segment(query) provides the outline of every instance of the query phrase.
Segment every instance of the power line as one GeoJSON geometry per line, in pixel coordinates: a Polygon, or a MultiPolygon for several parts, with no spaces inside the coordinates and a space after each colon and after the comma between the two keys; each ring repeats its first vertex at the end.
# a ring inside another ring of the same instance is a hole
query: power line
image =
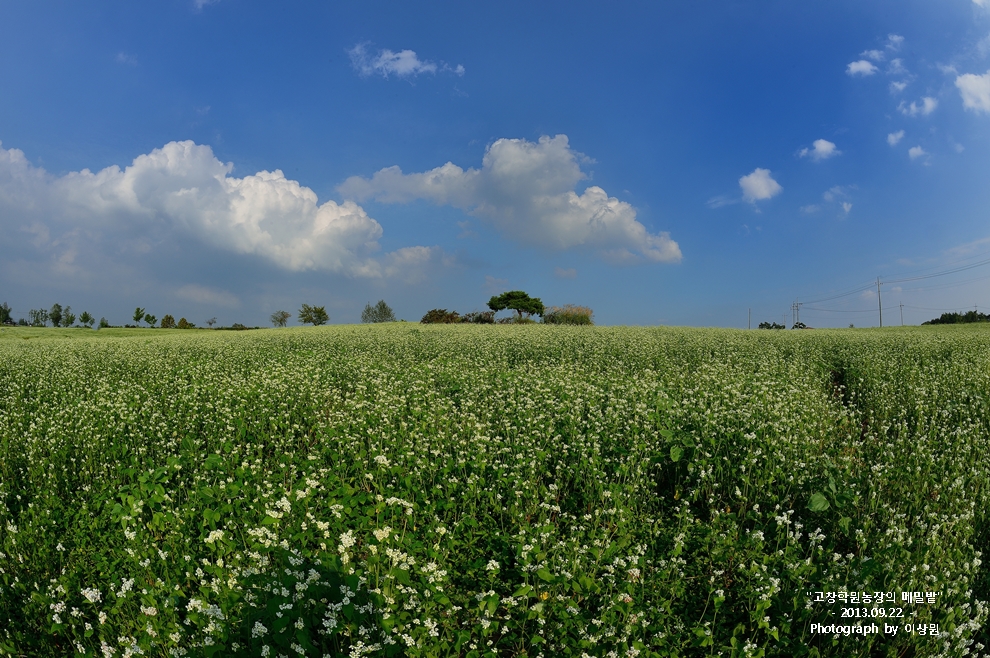
{"type": "MultiPolygon", "coordinates": [[[[869,290],[877,286],[879,294],[879,285],[888,284],[901,283],[929,279],[949,275],[990,264],[990,258],[941,271],[917,276],[910,276],[880,281],[878,285],[875,281],[847,291],[825,296],[815,297],[805,303],[812,304],[835,300],[869,290]]],[[[987,255],[990,252],[986,252],[963,259],[960,262],[987,255]]],[[[966,282],[960,282],[955,284],[949,284],[945,287],[960,285],[966,282]]],[[[921,268],[915,272],[922,272],[931,268],[921,268]]],[[[911,290],[920,290],[924,288],[917,288],[911,290]]],[[[879,281],[883,277],[877,277],[879,281]]]]}
{"type": "Polygon", "coordinates": [[[934,278],[972,269],[990,264],[990,259],[986,259],[975,263],[947,270],[926,275],[896,279],[891,279],[884,282],[886,283],[897,283],[934,278]]]}

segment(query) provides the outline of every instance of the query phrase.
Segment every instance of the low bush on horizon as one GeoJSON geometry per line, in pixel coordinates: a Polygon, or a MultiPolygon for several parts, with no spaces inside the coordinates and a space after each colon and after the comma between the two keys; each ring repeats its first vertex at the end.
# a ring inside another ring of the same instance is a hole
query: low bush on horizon
{"type": "Polygon", "coordinates": [[[978,325],[903,330],[786,332],[651,328],[426,326],[396,323],[261,332],[5,329],[0,340],[0,654],[20,656],[418,656],[853,657],[986,655],[990,571],[983,558],[990,543],[990,326],[978,325]],[[866,605],[867,617],[840,619],[840,607],[814,601],[815,592],[894,592],[897,602],[866,605]],[[814,634],[811,624],[938,624],[940,634],[814,634]],[[901,592],[938,592],[934,604],[905,604],[901,592]],[[897,622],[871,610],[903,609],[897,622]]]}
{"type": "Polygon", "coordinates": [[[543,317],[543,323],[548,324],[587,325],[592,325],[593,312],[590,307],[567,304],[561,307],[553,306],[546,308],[543,317]]]}

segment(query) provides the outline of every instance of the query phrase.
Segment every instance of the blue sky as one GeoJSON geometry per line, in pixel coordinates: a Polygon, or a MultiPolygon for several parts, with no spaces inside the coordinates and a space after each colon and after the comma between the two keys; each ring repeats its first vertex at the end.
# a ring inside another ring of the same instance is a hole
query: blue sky
{"type": "Polygon", "coordinates": [[[875,277],[881,277],[885,324],[917,324],[946,310],[990,309],[990,265],[906,282],[990,259],[990,0],[610,3],[361,3],[164,0],[157,2],[6,2],[0,9],[0,289],[16,318],[56,302],[123,324],[137,305],[159,315],[264,325],[272,311],[324,304],[334,323],[357,322],[364,305],[384,298],[402,319],[417,320],[429,309],[482,310],[492,293],[521,288],[550,305],[579,304],[594,308],[597,323],[746,327],[747,319],[791,323],[791,303],[802,301],[801,320],[815,327],[877,324],[875,277]]]}

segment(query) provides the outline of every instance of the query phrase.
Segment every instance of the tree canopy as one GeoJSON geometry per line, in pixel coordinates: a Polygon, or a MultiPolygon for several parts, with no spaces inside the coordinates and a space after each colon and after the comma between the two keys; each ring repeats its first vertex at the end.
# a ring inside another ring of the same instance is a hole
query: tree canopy
{"type": "Polygon", "coordinates": [[[373,306],[368,303],[360,316],[363,323],[372,323],[395,322],[395,316],[393,311],[384,300],[379,300],[377,304],[373,306]]]}
{"type": "Polygon", "coordinates": [[[980,322],[985,322],[990,321],[990,315],[973,310],[965,313],[943,313],[940,317],[921,323],[925,325],[952,324],[956,324],[980,322]]]}
{"type": "Polygon", "coordinates": [[[542,301],[538,298],[531,298],[528,294],[523,291],[509,291],[496,296],[492,296],[488,303],[488,307],[495,312],[507,309],[514,310],[518,313],[518,319],[522,320],[524,312],[527,316],[533,314],[542,316],[545,310],[542,301]]]}
{"type": "Polygon", "coordinates": [[[316,326],[325,324],[330,320],[324,306],[316,307],[306,304],[302,304],[298,318],[303,324],[312,324],[316,326]]]}

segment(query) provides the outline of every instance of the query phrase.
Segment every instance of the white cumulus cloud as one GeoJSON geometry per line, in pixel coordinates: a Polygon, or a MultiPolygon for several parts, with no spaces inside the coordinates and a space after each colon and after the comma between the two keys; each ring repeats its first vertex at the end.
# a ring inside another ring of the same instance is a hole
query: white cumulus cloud
{"type": "Polygon", "coordinates": [[[519,139],[499,139],[486,149],[481,169],[464,169],[450,162],[426,172],[405,174],[396,166],[381,169],[370,178],[351,177],[337,188],[345,198],[360,200],[371,198],[388,203],[403,203],[419,199],[460,208],[488,222],[505,237],[516,242],[556,250],[591,248],[607,261],[629,263],[641,259],[657,262],[677,262],[681,260],[680,248],[667,232],[651,233],[637,219],[637,211],[629,204],[609,195],[599,186],[589,186],[579,195],[574,189],[586,176],[579,166],[586,158],[570,148],[566,134],[553,137],[543,136],[536,142],[519,139]]]}
{"type": "Polygon", "coordinates": [[[902,101],[897,108],[906,116],[928,116],[937,108],[938,104],[937,98],[929,97],[923,97],[920,105],[913,101],[909,105],[902,101]]]}
{"type": "Polygon", "coordinates": [[[984,75],[964,74],[957,77],[955,83],[961,94],[964,108],[977,112],[985,112],[990,113],[990,69],[984,75]]]}
{"type": "Polygon", "coordinates": [[[892,75],[903,75],[908,73],[907,69],[903,66],[903,62],[900,58],[896,58],[891,60],[886,73],[892,75]]]}
{"type": "Polygon", "coordinates": [[[912,160],[928,155],[928,153],[920,146],[915,146],[910,148],[908,152],[909,156],[912,160]]]}
{"type": "Polygon", "coordinates": [[[756,168],[753,172],[740,178],[739,185],[743,192],[743,199],[748,202],[753,203],[760,200],[767,200],[777,195],[782,191],[782,187],[773,179],[769,170],[761,168],[756,168]]]}
{"type": "Polygon", "coordinates": [[[885,58],[885,52],[878,50],[874,49],[872,50],[868,50],[861,53],[860,56],[874,61],[883,61],[885,58]]]}
{"type": "Polygon", "coordinates": [[[435,74],[439,71],[450,72],[462,77],[466,69],[461,65],[454,67],[442,62],[439,66],[434,62],[420,59],[415,51],[407,49],[396,52],[388,49],[381,49],[375,55],[368,52],[367,44],[360,43],[351,48],[348,52],[352,65],[359,74],[366,77],[376,74],[388,79],[392,75],[401,78],[413,76],[425,73],[435,74]]]}
{"type": "Polygon", "coordinates": [[[408,259],[408,255],[392,252],[381,261],[374,257],[383,228],[354,202],[319,202],[314,191],[286,178],[281,171],[263,171],[240,178],[230,176],[234,164],[218,161],[210,147],[185,141],[171,143],[137,157],[123,169],[115,165],[94,173],[87,169],[57,177],[29,163],[20,150],[0,148],[0,225],[31,226],[40,221],[51,233],[66,236],[86,234],[109,244],[121,244],[130,239],[130,251],[146,252],[162,241],[179,235],[228,252],[260,256],[287,270],[325,270],[352,276],[384,277],[396,259],[408,259]]]}
{"type": "Polygon", "coordinates": [[[893,34],[889,34],[886,46],[887,49],[895,52],[899,51],[904,41],[904,37],[900,35],[893,34]]]}
{"type": "Polygon", "coordinates": [[[887,141],[890,146],[896,146],[901,140],[905,134],[905,130],[901,130],[894,133],[889,133],[887,136],[887,141]]]}
{"type": "Polygon", "coordinates": [[[799,157],[808,157],[817,162],[841,154],[834,143],[824,139],[818,139],[813,142],[812,148],[802,148],[798,153],[799,157]]]}
{"type": "Polygon", "coordinates": [[[847,67],[846,73],[851,76],[869,76],[875,74],[878,69],[874,64],[867,60],[860,60],[849,63],[847,67]]]}

